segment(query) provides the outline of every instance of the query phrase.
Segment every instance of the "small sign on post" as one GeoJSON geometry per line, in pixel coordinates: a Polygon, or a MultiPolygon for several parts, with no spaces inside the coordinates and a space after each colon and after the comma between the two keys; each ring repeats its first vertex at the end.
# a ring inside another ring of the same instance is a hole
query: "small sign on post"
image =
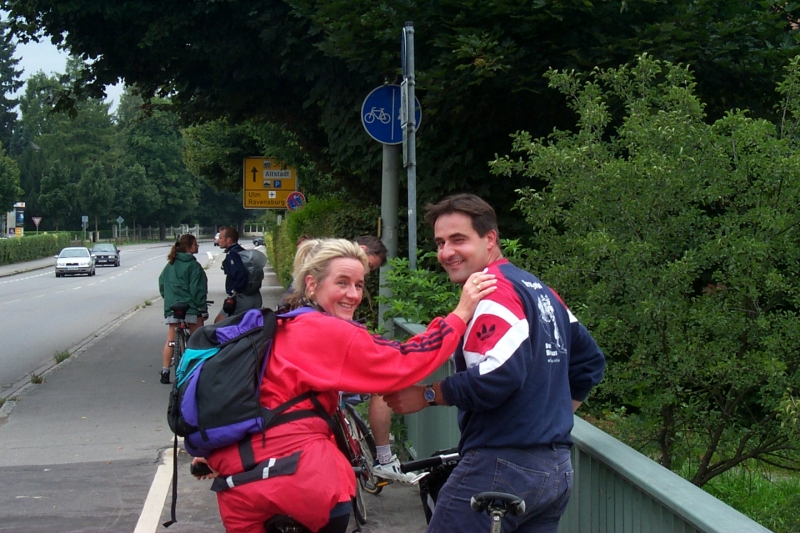
{"type": "Polygon", "coordinates": [[[32,217],[32,219],[36,227],[36,232],[38,235],[38,229],[39,225],[42,220],[42,217],[32,217]]]}

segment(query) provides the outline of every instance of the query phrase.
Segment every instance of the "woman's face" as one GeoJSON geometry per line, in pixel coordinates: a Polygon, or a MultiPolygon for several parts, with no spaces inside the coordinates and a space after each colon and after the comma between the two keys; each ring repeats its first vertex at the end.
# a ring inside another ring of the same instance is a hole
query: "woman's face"
{"type": "Polygon", "coordinates": [[[306,277],[307,294],[326,312],[331,315],[348,320],[352,320],[355,312],[363,297],[364,281],[364,268],[361,262],[353,258],[338,258],[332,260],[329,264],[324,278],[318,284],[310,275],[306,277]]]}

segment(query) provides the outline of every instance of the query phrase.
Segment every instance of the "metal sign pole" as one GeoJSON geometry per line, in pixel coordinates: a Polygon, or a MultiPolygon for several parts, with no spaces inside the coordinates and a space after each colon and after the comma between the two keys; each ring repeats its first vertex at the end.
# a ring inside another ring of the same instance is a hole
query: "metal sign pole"
{"type": "Polygon", "coordinates": [[[414,55],[414,29],[412,21],[407,21],[404,28],[405,46],[405,78],[407,90],[407,109],[406,142],[405,146],[407,155],[406,160],[408,187],[408,206],[409,256],[409,266],[411,270],[416,270],[417,254],[416,171],[415,133],[416,127],[414,55]]]}

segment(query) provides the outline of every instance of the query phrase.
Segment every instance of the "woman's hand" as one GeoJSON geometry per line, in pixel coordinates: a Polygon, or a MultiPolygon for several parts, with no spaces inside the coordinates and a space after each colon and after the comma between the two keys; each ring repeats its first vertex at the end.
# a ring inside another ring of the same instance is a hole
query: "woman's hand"
{"type": "Polygon", "coordinates": [[[206,459],[201,457],[197,457],[192,460],[192,467],[199,464],[205,464],[211,472],[210,474],[196,475],[193,474],[195,478],[199,480],[206,479],[211,479],[215,478],[219,476],[219,472],[211,468],[208,464],[206,459]]]}
{"type": "Polygon", "coordinates": [[[497,282],[495,274],[486,274],[485,270],[481,272],[473,273],[467,280],[463,286],[459,302],[453,313],[460,317],[465,323],[469,323],[473,316],[477,306],[481,299],[495,291],[497,282]]]}

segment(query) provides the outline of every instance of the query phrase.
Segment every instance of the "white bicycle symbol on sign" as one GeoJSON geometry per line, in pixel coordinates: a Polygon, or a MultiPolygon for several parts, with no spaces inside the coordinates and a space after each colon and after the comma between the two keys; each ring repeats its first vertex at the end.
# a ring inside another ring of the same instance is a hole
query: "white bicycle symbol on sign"
{"type": "Polygon", "coordinates": [[[383,108],[372,107],[371,111],[364,115],[364,122],[368,124],[373,123],[376,119],[383,124],[387,124],[391,121],[391,117],[389,113],[385,112],[383,108]]]}

